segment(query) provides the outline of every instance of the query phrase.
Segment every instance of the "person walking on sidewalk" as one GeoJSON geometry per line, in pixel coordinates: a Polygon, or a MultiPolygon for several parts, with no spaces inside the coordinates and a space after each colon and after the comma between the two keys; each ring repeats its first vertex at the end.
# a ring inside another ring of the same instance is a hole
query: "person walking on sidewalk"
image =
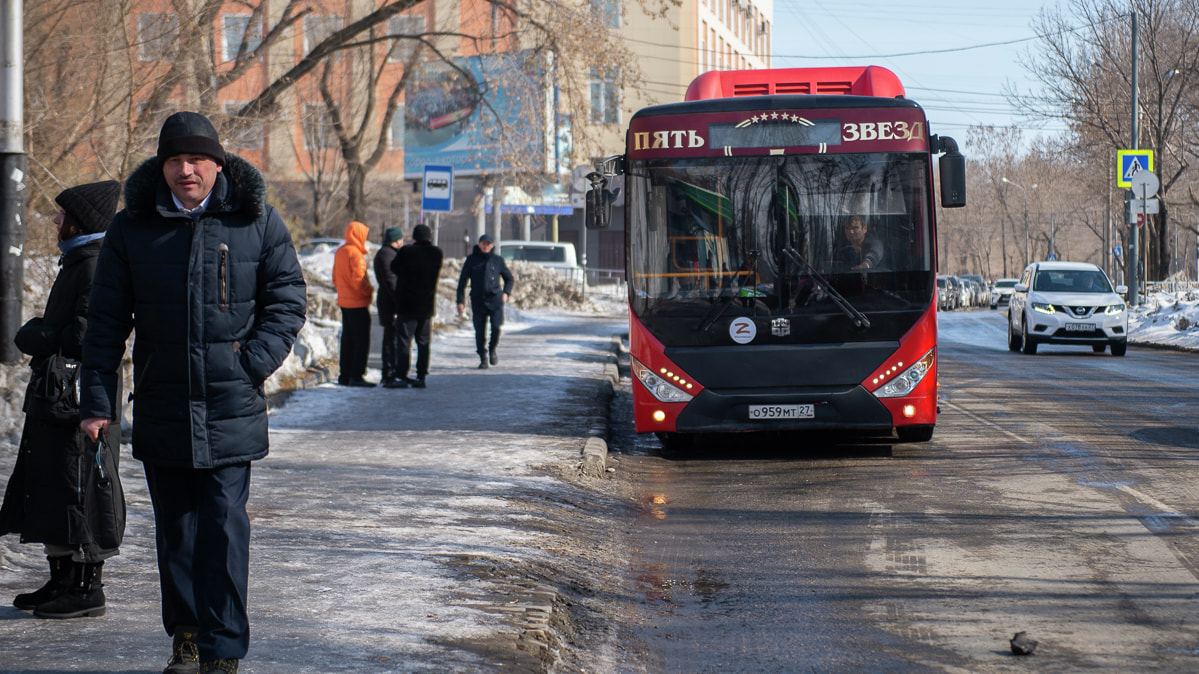
{"type": "Polygon", "coordinates": [[[458,313],[464,312],[465,287],[469,282],[473,324],[475,330],[476,350],[480,358],[478,369],[486,369],[491,365],[498,364],[497,346],[503,321],[503,310],[512,290],[514,280],[502,257],[493,252],[494,243],[490,235],[483,234],[472,252],[464,261],[458,282],[456,294],[458,313]],[[486,333],[490,321],[490,334],[486,333]]]}
{"type": "MultiPolygon", "coordinates": [[[[89,536],[86,527],[71,526],[71,522],[92,521],[80,496],[87,438],[79,424],[77,413],[71,421],[51,412],[45,398],[29,388],[24,396],[25,421],[13,473],[7,484],[0,514],[0,534],[18,533],[22,542],[42,542],[49,563],[50,579],[37,591],[17,595],[12,605],[42,618],[70,618],[105,615],[106,607],[100,574],[105,560],[120,553],[118,548],[102,545],[96,540],[119,541],[125,524],[112,513],[102,518],[104,531],[89,536]]],[[[57,230],[60,270],[54,280],[42,316],[31,319],[16,332],[15,343],[20,351],[31,356],[30,367],[35,371],[51,367],[51,355],[78,361],[82,356],[82,343],[87,324],[88,301],[99,254],[107,228],[117,209],[121,185],[114,180],[70,187],[54,198],[60,209],[54,220],[57,230]]]]}
{"type": "Polygon", "coordinates": [[[266,202],[267,184],[257,169],[237,155],[225,153],[212,122],[196,112],[176,112],[161,127],[156,155],[136,168],[125,183],[125,209],[114,218],[98,258],[83,349],[80,425],[93,441],[118,417],[118,381],[127,338],[133,332],[133,456],[143,462],[154,514],[163,625],[174,641],[166,672],[236,672],[249,647],[248,593],[250,525],[247,509],[252,461],[268,455],[268,416],[264,382],[283,363],[306,319],[306,286],[293,242],[281,215],[266,202]]]}
{"type": "Polygon", "coordinates": [[[371,325],[369,311],[374,289],[367,275],[366,254],[366,243],[369,233],[368,227],[361,222],[353,221],[347,225],[344,235],[346,241],[336,250],[332,272],[332,278],[337,294],[337,304],[341,310],[342,320],[339,360],[339,385],[359,387],[372,387],[376,385],[364,379],[369,354],[371,325]]]}
{"type": "Polygon", "coordinates": [[[372,259],[377,286],[376,307],[378,319],[383,330],[381,353],[382,384],[387,387],[400,375],[396,371],[398,345],[396,327],[396,306],[395,293],[396,277],[392,269],[392,263],[395,259],[398,251],[404,244],[402,230],[396,226],[385,229],[382,246],[372,259]]]}
{"type": "Polygon", "coordinates": [[[397,331],[399,338],[399,349],[396,379],[390,385],[395,388],[410,385],[415,388],[426,388],[426,378],[429,368],[432,318],[435,314],[436,296],[443,256],[443,251],[432,243],[432,232],[428,226],[422,224],[415,227],[413,233],[414,243],[399,249],[392,267],[396,277],[397,331]],[[410,367],[411,347],[414,338],[417,346],[416,379],[410,380],[407,376],[410,367]]]}

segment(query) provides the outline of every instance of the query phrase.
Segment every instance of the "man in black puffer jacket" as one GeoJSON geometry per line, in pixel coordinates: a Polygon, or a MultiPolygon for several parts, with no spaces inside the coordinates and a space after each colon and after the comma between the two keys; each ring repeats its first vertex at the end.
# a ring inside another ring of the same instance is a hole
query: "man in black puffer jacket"
{"type": "Polygon", "coordinates": [[[436,306],[436,297],[440,271],[443,261],[443,251],[432,243],[432,230],[422,223],[413,229],[413,243],[400,249],[392,265],[396,281],[396,325],[399,343],[395,379],[390,388],[402,387],[426,388],[430,359],[431,326],[436,306]],[[411,362],[411,348],[414,339],[417,346],[416,378],[410,380],[407,376],[411,362]]]}
{"type": "Polygon", "coordinates": [[[469,283],[473,323],[475,330],[477,352],[480,358],[478,369],[485,369],[498,363],[497,347],[503,321],[504,306],[507,302],[513,287],[514,279],[501,256],[493,252],[494,242],[490,235],[484,234],[463,264],[458,281],[456,296],[459,315],[464,311],[465,288],[469,283]],[[490,320],[490,335],[487,329],[490,320]]]}
{"type": "Polygon", "coordinates": [[[164,121],[156,155],[139,166],[125,182],[125,208],[114,219],[99,257],[83,351],[81,425],[93,439],[117,416],[116,383],[127,336],[133,331],[134,394],[133,456],[143,462],[154,510],[164,626],[175,642],[167,672],[234,671],[248,650],[249,630],[246,608],[250,533],[247,506],[251,462],[268,455],[268,422],[263,383],[283,363],[305,321],[306,288],[291,237],[279,213],[265,202],[267,185],[259,172],[242,158],[224,152],[211,121],[195,112],[178,112],[164,121]]]}

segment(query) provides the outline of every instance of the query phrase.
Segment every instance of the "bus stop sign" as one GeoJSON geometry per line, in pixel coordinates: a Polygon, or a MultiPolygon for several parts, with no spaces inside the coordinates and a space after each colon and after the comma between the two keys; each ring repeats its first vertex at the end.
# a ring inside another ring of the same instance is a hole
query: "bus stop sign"
{"type": "Polygon", "coordinates": [[[429,212],[448,212],[453,210],[453,166],[445,166],[425,165],[424,172],[422,203],[421,210],[429,212]]]}

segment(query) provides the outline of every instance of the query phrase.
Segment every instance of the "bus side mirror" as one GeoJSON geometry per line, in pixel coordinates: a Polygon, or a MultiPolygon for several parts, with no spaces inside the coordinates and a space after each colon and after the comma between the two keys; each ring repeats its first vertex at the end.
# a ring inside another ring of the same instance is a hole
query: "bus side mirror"
{"type": "Polygon", "coordinates": [[[934,136],[932,151],[943,153],[939,160],[939,168],[941,199],[941,205],[945,208],[957,208],[966,206],[966,177],[964,156],[959,151],[955,140],[949,137],[941,136],[934,136]]]}

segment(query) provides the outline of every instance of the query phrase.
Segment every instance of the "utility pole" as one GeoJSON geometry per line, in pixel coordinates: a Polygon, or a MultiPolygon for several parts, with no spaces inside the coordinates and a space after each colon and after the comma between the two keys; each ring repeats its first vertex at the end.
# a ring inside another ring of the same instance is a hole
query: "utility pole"
{"type": "MultiPolygon", "coordinates": [[[[1138,149],[1138,121],[1139,95],[1138,72],[1138,25],[1135,7],[1131,15],[1131,122],[1131,144],[1130,149],[1134,150],[1138,149]]],[[[1133,226],[1130,231],[1129,242],[1129,248],[1126,258],[1128,266],[1127,274],[1129,291],[1129,306],[1139,306],[1138,285],[1139,281],[1137,268],[1139,260],[1138,249],[1138,226],[1133,226]]],[[[1134,198],[1132,190],[1125,192],[1129,201],[1134,198]]]]}
{"type": "Polygon", "coordinates": [[[0,362],[17,363],[21,356],[13,341],[21,322],[24,279],[25,211],[25,177],[26,159],[23,147],[23,0],[0,0],[0,25],[3,31],[2,58],[0,65],[0,169],[0,362]]]}

